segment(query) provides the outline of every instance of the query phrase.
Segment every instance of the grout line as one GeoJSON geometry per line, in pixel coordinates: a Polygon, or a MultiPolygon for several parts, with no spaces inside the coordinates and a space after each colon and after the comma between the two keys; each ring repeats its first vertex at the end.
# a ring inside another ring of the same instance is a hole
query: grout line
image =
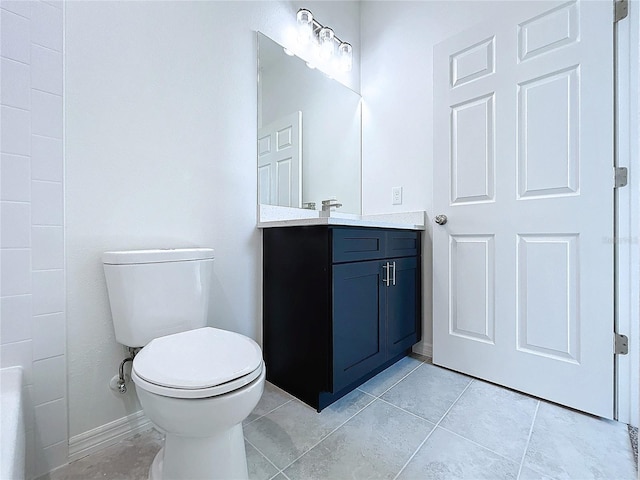
{"type": "Polygon", "coordinates": [[[311,451],[317,446],[334,433],[340,428],[375,402],[378,398],[370,394],[362,392],[367,396],[372,398],[372,400],[343,422],[335,428],[313,445],[306,451],[300,455],[284,467],[282,468],[282,472],[289,467],[311,451]]]}
{"type": "Polygon", "coordinates": [[[489,448],[488,447],[477,442],[451,430],[445,427],[440,426],[439,428],[460,438],[475,445],[500,457],[504,459],[513,464],[517,464],[518,463],[514,460],[505,456],[505,455],[497,452],[489,448]]]}
{"type": "Polygon", "coordinates": [[[403,466],[395,476],[393,480],[396,480],[406,468],[411,461],[417,454],[426,442],[432,435],[436,430],[442,421],[449,412],[473,382],[473,379],[472,379],[454,401],[438,421],[433,428],[425,438],[418,446],[414,452],[403,466]]]}
{"type": "Polygon", "coordinates": [[[282,404],[276,407],[264,414],[257,417],[251,421],[243,425],[244,426],[242,427],[247,426],[264,417],[272,413],[285,405],[289,403],[294,399],[292,398],[291,398],[282,404]]]}
{"type": "Polygon", "coordinates": [[[36,92],[48,94],[56,97],[63,98],[63,94],[61,94],[38,88],[31,87],[31,90],[36,92]]]}
{"type": "Polygon", "coordinates": [[[250,445],[261,455],[275,468],[278,472],[274,474],[271,478],[272,478],[278,475],[281,471],[265,454],[252,443],[248,440],[246,436],[243,435],[244,439],[244,441],[248,443],[250,445]]]}
{"type": "MultiPolygon", "coordinates": [[[[377,398],[381,398],[382,396],[383,395],[393,388],[405,379],[411,374],[426,363],[421,360],[420,361],[421,363],[416,366],[407,373],[396,382],[394,383],[388,388],[382,392],[378,395],[373,394],[365,391],[361,389],[358,387],[357,389],[361,391],[377,398]]],[[[375,375],[374,377],[371,378],[375,378],[375,375]]]]}
{"type": "Polygon", "coordinates": [[[39,43],[31,41],[31,45],[34,46],[35,46],[54,52],[61,54],[63,54],[62,50],[58,50],[49,46],[39,43]]]}
{"type": "Polygon", "coordinates": [[[429,423],[435,427],[437,424],[432,421],[427,419],[396,405],[382,398],[378,398],[381,402],[385,403],[401,411],[419,419],[425,421],[429,423]]]}
{"type": "Polygon", "coordinates": [[[520,478],[527,452],[531,439],[535,423],[540,405],[540,400],[538,400],[531,424],[530,428],[529,433],[525,447],[520,463],[520,464],[516,479],[520,478]]]}
{"type": "MultiPolygon", "coordinates": [[[[15,110],[28,113],[31,113],[32,110],[29,108],[16,107],[16,106],[4,103],[1,103],[0,106],[6,108],[15,110]]],[[[8,152],[2,152],[5,153],[10,153],[8,152]]]]}
{"type": "Polygon", "coordinates": [[[37,179],[32,178],[31,181],[33,182],[37,182],[51,184],[62,184],[63,182],[64,181],[56,180],[37,179]]]}
{"type": "Polygon", "coordinates": [[[26,20],[31,21],[31,18],[15,12],[3,6],[0,6],[0,10],[3,10],[8,13],[19,17],[26,20]]]}

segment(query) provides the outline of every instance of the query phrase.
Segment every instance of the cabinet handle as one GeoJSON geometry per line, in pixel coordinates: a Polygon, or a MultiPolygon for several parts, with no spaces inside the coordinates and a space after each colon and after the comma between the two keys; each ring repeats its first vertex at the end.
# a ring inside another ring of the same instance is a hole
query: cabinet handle
{"type": "Polygon", "coordinates": [[[383,278],[383,284],[384,282],[387,287],[390,285],[390,271],[389,273],[390,266],[389,262],[386,262],[386,264],[382,266],[382,267],[386,274],[385,278],[383,278]]]}
{"type": "Polygon", "coordinates": [[[392,283],[394,287],[396,284],[396,262],[394,261],[392,265],[393,266],[393,270],[392,283]]]}

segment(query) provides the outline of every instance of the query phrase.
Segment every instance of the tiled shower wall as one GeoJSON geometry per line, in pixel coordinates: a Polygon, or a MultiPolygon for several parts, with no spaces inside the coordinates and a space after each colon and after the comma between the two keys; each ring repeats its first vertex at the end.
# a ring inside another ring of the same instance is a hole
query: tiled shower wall
{"type": "Polygon", "coordinates": [[[65,324],[63,106],[63,3],[58,1],[0,0],[0,149],[1,155],[0,186],[0,212],[1,310],[0,323],[1,367],[20,365],[24,370],[24,389],[26,401],[27,452],[27,478],[39,476],[66,462],[68,455],[67,389],[65,355],[65,324]]]}

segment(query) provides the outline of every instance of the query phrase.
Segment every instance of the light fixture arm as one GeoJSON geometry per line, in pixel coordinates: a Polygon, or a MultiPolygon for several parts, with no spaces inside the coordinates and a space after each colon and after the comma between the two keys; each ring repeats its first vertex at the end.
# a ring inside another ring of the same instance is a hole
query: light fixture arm
{"type": "MultiPolygon", "coordinates": [[[[317,37],[321,29],[325,28],[325,26],[321,24],[314,18],[312,22],[313,28],[313,34],[317,37]]],[[[344,42],[341,40],[336,36],[334,36],[334,40],[338,43],[338,45],[345,43],[349,43],[348,42],[344,42]]]]}

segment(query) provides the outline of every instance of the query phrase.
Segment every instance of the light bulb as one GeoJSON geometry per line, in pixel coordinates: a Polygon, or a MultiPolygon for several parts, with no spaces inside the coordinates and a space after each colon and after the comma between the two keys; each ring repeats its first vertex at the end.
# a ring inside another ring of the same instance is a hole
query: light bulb
{"type": "Polygon", "coordinates": [[[313,17],[312,13],[308,10],[304,9],[300,9],[297,13],[298,35],[298,42],[302,45],[306,45],[311,40],[313,33],[313,17]]]}
{"type": "Polygon", "coordinates": [[[330,28],[324,27],[319,31],[320,52],[320,56],[325,59],[330,58],[334,54],[335,44],[334,40],[335,36],[334,31],[330,28]]]}
{"type": "Polygon", "coordinates": [[[339,59],[340,69],[345,72],[351,71],[352,67],[352,46],[348,43],[344,42],[339,45],[338,51],[339,53],[339,59]]]}

